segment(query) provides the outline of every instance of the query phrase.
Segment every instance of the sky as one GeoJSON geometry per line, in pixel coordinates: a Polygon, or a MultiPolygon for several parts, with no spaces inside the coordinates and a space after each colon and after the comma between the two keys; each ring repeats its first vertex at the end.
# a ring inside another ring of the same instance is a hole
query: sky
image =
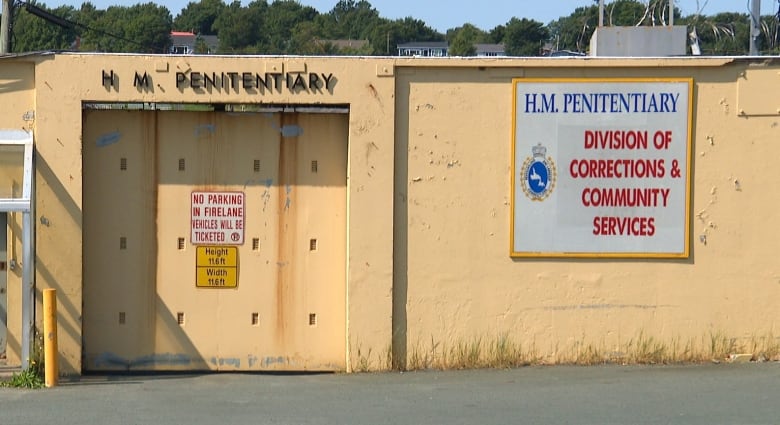
{"type": "MultiPolygon", "coordinates": [[[[512,17],[532,19],[546,24],[563,16],[568,16],[577,8],[594,4],[592,0],[484,0],[469,2],[461,0],[368,0],[383,18],[396,19],[410,16],[423,21],[434,29],[443,33],[448,29],[461,26],[465,23],[470,23],[483,30],[488,31],[499,25],[507,23],[512,17]]],[[[683,17],[693,14],[700,10],[703,15],[712,15],[722,12],[749,13],[750,0],[675,0],[676,7],[681,10],[683,17]]],[[[90,0],[97,8],[104,9],[112,5],[128,6],[149,1],[166,6],[174,17],[192,0],[90,0]]],[[[339,0],[298,0],[301,4],[314,7],[321,13],[328,13],[339,0]]],[[[778,9],[778,0],[761,0],[761,15],[774,15],[778,9]]],[[[79,8],[82,0],[38,0],[51,8],[63,5],[69,5],[79,8]]],[[[613,0],[605,0],[605,4],[609,4],[613,0]]],[[[233,0],[224,0],[227,4],[233,0]]],[[[241,0],[245,5],[248,0],[241,0]]],[[[271,4],[273,0],[266,0],[271,4]]]]}

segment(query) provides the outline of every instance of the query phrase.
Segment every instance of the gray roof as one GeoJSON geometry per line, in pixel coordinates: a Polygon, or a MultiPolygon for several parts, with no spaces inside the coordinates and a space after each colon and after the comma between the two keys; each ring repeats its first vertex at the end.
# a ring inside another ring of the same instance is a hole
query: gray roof
{"type": "Polygon", "coordinates": [[[47,50],[45,51],[38,51],[28,52],[14,53],[0,54],[0,59],[11,59],[27,57],[39,56],[43,56],[54,55],[56,52],[52,50],[47,50]]]}
{"type": "Polygon", "coordinates": [[[413,42],[398,44],[396,48],[448,48],[448,42],[444,41],[436,41],[432,42],[428,41],[421,42],[413,42]]]}
{"type": "Polygon", "coordinates": [[[501,53],[505,52],[505,44],[475,44],[476,52],[482,52],[486,53],[490,52],[495,53],[501,53]]]}
{"type": "Polygon", "coordinates": [[[219,42],[217,35],[197,35],[192,33],[178,32],[172,32],[170,36],[172,45],[175,46],[194,46],[199,37],[210,49],[217,49],[219,42]]]}

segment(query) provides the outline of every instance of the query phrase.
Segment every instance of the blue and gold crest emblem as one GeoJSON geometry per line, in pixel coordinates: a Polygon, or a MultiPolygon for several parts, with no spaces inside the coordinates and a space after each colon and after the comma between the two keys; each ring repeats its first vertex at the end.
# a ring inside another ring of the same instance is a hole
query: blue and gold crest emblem
{"type": "Polygon", "coordinates": [[[527,158],[523,164],[521,173],[523,190],[527,197],[533,201],[543,201],[550,195],[555,186],[557,175],[555,165],[551,157],[546,157],[547,148],[540,143],[532,147],[532,156],[527,158]]]}

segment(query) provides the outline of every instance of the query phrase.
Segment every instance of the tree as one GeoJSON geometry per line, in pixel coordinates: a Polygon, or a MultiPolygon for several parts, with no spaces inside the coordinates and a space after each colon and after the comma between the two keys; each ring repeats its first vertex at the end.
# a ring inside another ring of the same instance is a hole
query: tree
{"type": "Polygon", "coordinates": [[[89,2],[84,2],[76,13],[75,18],[78,23],[82,25],[82,29],[90,27],[101,18],[105,11],[97,9],[93,3],[89,2]]]}
{"type": "MultiPolygon", "coordinates": [[[[14,14],[14,24],[12,29],[11,46],[11,51],[16,52],[69,49],[77,38],[76,25],[60,25],[32,14],[21,6],[14,14]]],[[[32,4],[37,7],[52,15],[71,21],[75,18],[75,9],[70,6],[61,6],[55,9],[49,9],[43,4],[32,4]]]]}
{"type": "Polygon", "coordinates": [[[224,9],[214,22],[213,27],[217,32],[220,44],[219,50],[223,52],[244,53],[260,53],[258,46],[264,45],[263,34],[263,20],[268,7],[266,1],[254,1],[246,7],[242,7],[240,1],[236,0],[224,9]]]}
{"type": "Polygon", "coordinates": [[[380,18],[377,24],[371,30],[367,37],[370,43],[369,54],[376,55],[392,55],[396,50],[396,39],[394,34],[397,30],[395,23],[384,18],[380,18]]]}
{"type": "Polygon", "coordinates": [[[323,49],[322,45],[317,41],[321,38],[322,29],[313,19],[312,21],[300,22],[293,28],[290,43],[289,50],[295,54],[308,55],[322,55],[330,53],[323,49]]]}
{"type": "Polygon", "coordinates": [[[472,39],[469,39],[468,36],[463,33],[458,33],[452,40],[449,45],[449,56],[476,56],[476,48],[472,39]]]}
{"type": "MultiPolygon", "coordinates": [[[[604,12],[604,26],[650,26],[657,22],[661,24],[663,10],[658,4],[659,0],[650,0],[646,5],[635,0],[615,0],[606,6],[604,12]]],[[[669,0],[664,0],[667,5],[669,0]]]]}
{"type": "Polygon", "coordinates": [[[367,1],[363,0],[358,1],[352,0],[340,0],[328,14],[330,21],[331,27],[326,29],[331,30],[331,38],[338,39],[351,39],[353,40],[366,39],[372,28],[380,22],[379,12],[367,1]]]}
{"type": "Polygon", "coordinates": [[[398,38],[398,42],[423,41],[444,41],[445,39],[443,35],[430,27],[421,20],[410,17],[407,17],[399,20],[393,21],[393,29],[398,38]]]}
{"type": "Polygon", "coordinates": [[[368,34],[367,38],[371,45],[373,55],[394,55],[397,49],[397,45],[412,41],[444,41],[444,36],[426,25],[423,21],[410,17],[391,21],[380,18],[379,22],[368,34]]]}
{"type": "Polygon", "coordinates": [[[569,50],[579,52],[585,52],[588,46],[594,30],[598,24],[598,6],[589,6],[587,7],[578,7],[572,14],[567,17],[562,17],[550,23],[548,27],[551,34],[551,41],[555,50],[569,50]]]}
{"type": "MultiPolygon", "coordinates": [[[[295,0],[276,0],[269,6],[265,15],[264,24],[263,28],[267,35],[266,45],[263,51],[270,54],[304,54],[294,49],[292,41],[296,26],[309,22],[312,22],[319,13],[314,8],[307,6],[303,6],[295,0]]],[[[312,29],[317,27],[308,27],[312,29]]]]}
{"type": "Polygon", "coordinates": [[[146,47],[148,52],[167,52],[171,42],[170,35],[172,28],[172,19],[170,11],[165,6],[159,6],[153,3],[146,3],[128,7],[128,20],[125,30],[126,38],[137,41],[142,46],[146,47]]]}
{"type": "Polygon", "coordinates": [[[485,42],[487,35],[486,33],[475,26],[467,23],[460,27],[448,30],[447,37],[450,43],[449,50],[449,54],[453,56],[472,56],[476,55],[476,50],[475,43],[485,42]]]}
{"type": "Polygon", "coordinates": [[[86,20],[95,19],[90,22],[82,24],[87,28],[82,33],[82,50],[91,50],[116,53],[121,52],[159,53],[166,52],[170,44],[170,34],[172,26],[172,18],[168,9],[150,2],[145,4],[137,4],[131,7],[111,6],[102,12],[96,12],[91,4],[83,9],[78,18],[86,20]]]}
{"type": "Polygon", "coordinates": [[[716,55],[733,55],[745,54],[749,51],[750,35],[749,21],[747,14],[732,13],[721,13],[710,17],[699,17],[690,24],[695,30],[698,37],[699,45],[703,54],[716,55]]]}
{"type": "Polygon", "coordinates": [[[504,39],[506,27],[503,25],[498,25],[487,33],[486,40],[487,43],[496,44],[502,43],[504,39]]]}
{"type": "Polygon", "coordinates": [[[506,25],[504,41],[506,53],[511,56],[540,56],[542,45],[549,39],[549,31],[542,23],[534,20],[512,18],[506,25]]]}
{"type": "Polygon", "coordinates": [[[227,6],[220,0],[200,0],[197,2],[189,2],[185,8],[177,15],[173,22],[173,26],[174,30],[183,31],[191,31],[197,34],[208,35],[212,35],[217,32],[212,27],[217,18],[227,6]]]}

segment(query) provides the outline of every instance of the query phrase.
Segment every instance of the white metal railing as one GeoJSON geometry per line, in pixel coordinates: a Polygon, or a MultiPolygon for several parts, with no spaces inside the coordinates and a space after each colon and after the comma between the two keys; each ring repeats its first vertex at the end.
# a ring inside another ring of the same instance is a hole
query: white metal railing
{"type": "Polygon", "coordinates": [[[0,130],[0,146],[19,146],[23,148],[23,164],[22,189],[20,197],[0,198],[0,212],[19,212],[23,213],[22,232],[22,336],[21,353],[22,369],[27,369],[30,361],[33,337],[34,315],[34,281],[33,277],[34,267],[34,223],[32,219],[34,212],[34,182],[33,155],[34,149],[32,133],[22,130],[0,130]]]}

